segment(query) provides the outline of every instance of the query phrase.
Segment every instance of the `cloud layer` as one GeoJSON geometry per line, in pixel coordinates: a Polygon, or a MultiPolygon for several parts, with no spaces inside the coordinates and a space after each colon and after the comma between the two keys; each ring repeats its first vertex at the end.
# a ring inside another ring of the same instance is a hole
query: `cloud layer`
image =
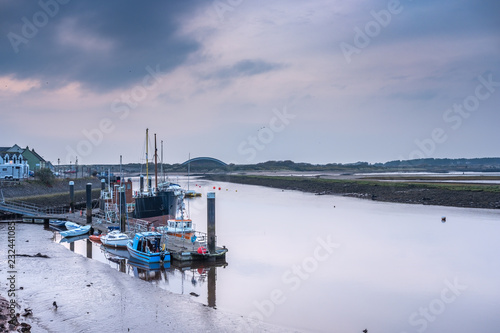
{"type": "Polygon", "coordinates": [[[145,3],[114,1],[42,1],[5,1],[0,4],[0,88],[4,145],[15,144],[34,146],[49,160],[74,160],[78,156],[83,163],[115,163],[122,153],[126,162],[139,162],[143,149],[143,134],[146,128],[166,142],[167,163],[183,162],[190,151],[191,156],[213,156],[229,162],[242,163],[287,159],[316,163],[367,161],[374,162],[406,158],[423,153],[426,157],[478,157],[499,155],[494,143],[499,141],[500,135],[495,126],[500,120],[496,107],[500,100],[500,66],[497,59],[500,54],[500,5],[493,1],[371,1],[224,1],[152,1],[145,3]],[[489,96],[461,113],[453,111],[455,106],[469,102],[483,79],[491,77],[489,96]],[[446,141],[429,143],[436,128],[445,132],[446,141]],[[285,124],[274,120],[285,108],[293,117],[285,124]],[[451,116],[462,118],[460,128],[455,128],[451,116]]]}

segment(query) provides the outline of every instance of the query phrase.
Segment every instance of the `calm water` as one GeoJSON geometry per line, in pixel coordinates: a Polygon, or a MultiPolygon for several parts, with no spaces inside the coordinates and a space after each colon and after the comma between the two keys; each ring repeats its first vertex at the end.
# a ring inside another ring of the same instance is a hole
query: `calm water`
{"type": "MultiPolygon", "coordinates": [[[[191,179],[191,188],[203,193],[203,197],[189,200],[188,210],[199,231],[206,231],[206,192],[216,191],[216,216],[218,244],[229,247],[226,267],[213,270],[197,267],[177,268],[171,267],[161,271],[149,272],[113,259],[96,245],[92,246],[92,257],[128,274],[149,280],[161,288],[184,294],[195,293],[200,296],[186,296],[208,305],[282,326],[314,332],[360,332],[366,328],[371,332],[497,332],[500,324],[500,264],[498,258],[500,251],[500,211],[383,203],[335,196],[323,196],[252,186],[224,183],[215,183],[191,179]],[[447,217],[446,223],[441,222],[442,215],[447,217]],[[209,283],[216,276],[216,284],[209,283]]],[[[74,252],[88,255],[87,241],[80,241],[71,246],[74,252]]],[[[173,179],[185,186],[187,179],[173,179]]]]}

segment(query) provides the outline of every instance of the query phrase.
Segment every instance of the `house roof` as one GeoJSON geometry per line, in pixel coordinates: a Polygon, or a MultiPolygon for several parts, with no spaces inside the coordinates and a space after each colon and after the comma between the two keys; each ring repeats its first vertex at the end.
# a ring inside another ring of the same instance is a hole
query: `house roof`
{"type": "Polygon", "coordinates": [[[45,162],[44,158],[42,157],[37,153],[36,153],[34,149],[28,150],[30,149],[26,149],[22,152],[25,153],[23,152],[27,150],[29,151],[39,160],[45,162]]]}
{"type": "Polygon", "coordinates": [[[3,156],[8,153],[8,154],[12,154],[12,153],[16,154],[21,153],[19,154],[24,154],[24,152],[29,151],[32,155],[33,153],[34,157],[38,159],[39,161],[46,162],[44,158],[42,157],[33,149],[30,150],[28,146],[27,145],[25,149],[23,149],[16,144],[11,147],[0,147],[0,155],[3,156]]]}

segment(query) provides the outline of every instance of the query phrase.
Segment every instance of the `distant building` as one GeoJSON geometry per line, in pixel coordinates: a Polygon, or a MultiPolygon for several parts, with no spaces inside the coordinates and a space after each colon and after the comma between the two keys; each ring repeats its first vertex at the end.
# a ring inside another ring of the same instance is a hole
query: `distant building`
{"type": "Polygon", "coordinates": [[[11,147],[0,147],[0,164],[15,164],[18,162],[27,163],[29,170],[36,172],[36,171],[44,168],[48,168],[53,169],[53,165],[49,162],[48,162],[33,149],[30,150],[27,145],[26,148],[22,148],[16,144],[11,147]]]}
{"type": "Polygon", "coordinates": [[[29,177],[29,173],[30,169],[28,162],[23,155],[23,149],[16,145],[12,147],[0,147],[0,179],[13,179],[17,180],[29,177]]]}
{"type": "Polygon", "coordinates": [[[30,150],[28,146],[27,145],[26,149],[23,149],[22,155],[23,155],[26,160],[27,160],[31,170],[35,171],[45,168],[49,167],[49,165],[47,161],[42,157],[33,149],[30,150]]]}

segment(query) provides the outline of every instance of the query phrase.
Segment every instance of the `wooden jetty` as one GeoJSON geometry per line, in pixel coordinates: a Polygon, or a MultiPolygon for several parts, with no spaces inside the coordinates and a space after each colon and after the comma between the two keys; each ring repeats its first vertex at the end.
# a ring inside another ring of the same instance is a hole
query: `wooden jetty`
{"type": "MultiPolygon", "coordinates": [[[[10,201],[6,202],[5,200],[0,201],[0,211],[3,211],[15,214],[22,215],[22,221],[26,223],[32,223],[47,224],[52,220],[64,220],[73,222],[82,225],[92,225],[91,232],[98,231],[101,233],[107,233],[112,228],[128,229],[127,232],[132,237],[138,232],[151,231],[152,227],[150,223],[138,219],[128,218],[125,224],[124,208],[120,217],[120,221],[110,221],[100,214],[100,208],[92,209],[91,190],[91,183],[87,184],[86,192],[87,196],[87,208],[76,213],[74,211],[73,182],[70,182],[70,211],[57,210],[41,207],[31,204],[20,202],[10,201]]],[[[210,191],[207,195],[207,233],[195,232],[195,237],[188,239],[164,233],[166,241],[166,248],[170,252],[172,260],[181,261],[217,261],[224,260],[228,250],[225,246],[221,247],[216,247],[215,220],[215,193],[210,191]]]]}

